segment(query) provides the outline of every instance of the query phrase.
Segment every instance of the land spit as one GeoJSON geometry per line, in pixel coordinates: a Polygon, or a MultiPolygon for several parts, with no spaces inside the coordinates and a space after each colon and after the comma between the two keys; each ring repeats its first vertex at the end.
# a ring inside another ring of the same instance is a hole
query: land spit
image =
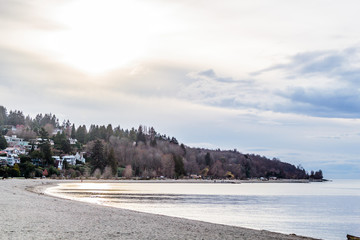
{"type": "Polygon", "coordinates": [[[261,230],[256,230],[197,221],[139,212],[128,210],[63,199],[44,195],[44,190],[51,185],[63,182],[81,182],[74,181],[34,179],[30,180],[19,179],[0,180],[0,210],[2,221],[0,239],[250,239],[262,239],[297,240],[314,239],[293,235],[288,235],[261,230]]]}

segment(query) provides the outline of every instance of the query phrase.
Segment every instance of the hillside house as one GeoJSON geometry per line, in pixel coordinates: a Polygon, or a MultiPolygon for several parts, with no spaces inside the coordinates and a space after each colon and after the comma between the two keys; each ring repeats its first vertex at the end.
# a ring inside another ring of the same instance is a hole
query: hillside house
{"type": "Polygon", "coordinates": [[[0,159],[0,165],[5,165],[14,166],[14,164],[19,164],[20,162],[19,158],[17,156],[13,156],[10,155],[6,156],[1,156],[0,159]]]}
{"type": "Polygon", "coordinates": [[[63,169],[63,165],[64,161],[71,165],[76,165],[77,160],[78,161],[84,163],[85,163],[85,158],[83,157],[83,153],[77,153],[74,155],[66,155],[61,157],[59,156],[55,156],[51,157],[54,159],[55,167],[56,165],[58,169],[61,170],[63,169]]]}
{"type": "Polygon", "coordinates": [[[9,147],[13,147],[21,149],[31,149],[31,146],[28,141],[25,141],[21,138],[19,138],[15,135],[11,135],[13,136],[4,136],[6,140],[9,147]]]}

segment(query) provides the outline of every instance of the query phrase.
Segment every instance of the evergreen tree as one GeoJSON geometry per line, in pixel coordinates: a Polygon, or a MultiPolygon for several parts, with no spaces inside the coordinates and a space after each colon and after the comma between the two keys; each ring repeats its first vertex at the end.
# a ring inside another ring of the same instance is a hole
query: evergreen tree
{"type": "Polygon", "coordinates": [[[49,134],[48,133],[45,129],[46,128],[41,127],[39,131],[40,137],[42,140],[43,141],[47,140],[49,138],[49,134]]]}
{"type": "Polygon", "coordinates": [[[211,164],[211,157],[209,152],[207,152],[205,156],[205,164],[208,166],[212,165],[211,164]]]}
{"type": "Polygon", "coordinates": [[[180,146],[184,153],[183,155],[185,156],[186,154],[186,149],[184,144],[181,144],[180,146]]]}
{"type": "Polygon", "coordinates": [[[41,151],[37,150],[33,150],[30,154],[31,159],[42,159],[43,157],[43,153],[41,151]]]}
{"type": "Polygon", "coordinates": [[[72,149],[70,142],[65,133],[66,132],[62,132],[61,135],[59,131],[53,138],[55,147],[56,149],[60,149],[61,150],[65,153],[69,153],[73,150],[72,149]]]}
{"type": "Polygon", "coordinates": [[[175,164],[175,174],[176,178],[179,178],[180,176],[184,176],[185,174],[184,164],[181,156],[179,156],[173,155],[173,159],[175,164]]]}
{"type": "Polygon", "coordinates": [[[109,139],[114,133],[111,123],[110,125],[109,123],[106,129],[106,141],[110,140],[109,139]]]}
{"type": "Polygon", "coordinates": [[[86,139],[87,133],[86,127],[84,124],[83,126],[79,126],[76,132],[76,138],[81,144],[85,144],[86,143],[86,139]]]}
{"type": "Polygon", "coordinates": [[[136,141],[137,136],[136,131],[134,128],[131,128],[131,129],[128,135],[129,135],[129,137],[132,141],[136,141]]]}
{"type": "Polygon", "coordinates": [[[251,164],[249,158],[247,158],[244,163],[244,166],[243,167],[245,172],[246,178],[251,178],[251,164]]]}
{"type": "Polygon", "coordinates": [[[7,147],[7,142],[4,136],[1,135],[0,138],[0,150],[6,149],[7,147]]]}
{"type": "Polygon", "coordinates": [[[170,143],[178,145],[178,142],[176,138],[174,137],[172,137],[170,141],[170,143]]]}
{"type": "Polygon", "coordinates": [[[7,118],[7,124],[10,125],[16,126],[17,125],[24,125],[25,123],[25,119],[24,115],[22,111],[18,111],[14,110],[16,111],[10,111],[10,112],[7,118]]]}
{"type": "Polygon", "coordinates": [[[144,142],[142,143],[146,144],[146,138],[144,133],[143,132],[142,126],[139,126],[136,137],[136,144],[140,143],[138,142],[144,142]]]}
{"type": "Polygon", "coordinates": [[[76,133],[75,124],[72,125],[71,134],[71,138],[74,139],[76,138],[76,133]]]}
{"type": "Polygon", "coordinates": [[[99,127],[98,125],[91,125],[89,130],[88,139],[90,141],[91,141],[101,138],[100,134],[99,127]]]}
{"type": "Polygon", "coordinates": [[[93,169],[94,170],[98,168],[99,168],[102,172],[105,166],[104,150],[104,146],[102,142],[100,140],[96,140],[92,149],[91,156],[91,162],[93,169]]]}
{"type": "Polygon", "coordinates": [[[316,171],[314,175],[314,179],[323,179],[323,175],[322,170],[318,170],[320,171],[316,171]]]}
{"type": "Polygon", "coordinates": [[[11,168],[10,173],[10,175],[13,177],[19,177],[20,175],[20,169],[18,164],[13,164],[15,165],[11,168]]]}
{"type": "Polygon", "coordinates": [[[50,144],[48,141],[45,141],[45,142],[41,144],[40,149],[42,153],[43,157],[44,162],[45,160],[45,165],[53,165],[54,163],[54,161],[52,157],[51,145],[50,144]]]}
{"type": "Polygon", "coordinates": [[[120,138],[124,136],[125,134],[124,135],[124,130],[119,127],[121,126],[117,126],[113,131],[113,135],[120,138]]]}
{"type": "Polygon", "coordinates": [[[99,127],[98,137],[99,137],[104,140],[106,141],[107,137],[107,131],[104,125],[103,125],[99,127]]]}
{"type": "Polygon", "coordinates": [[[61,142],[61,150],[65,153],[67,154],[71,152],[72,150],[70,142],[68,139],[63,139],[61,142]]]}

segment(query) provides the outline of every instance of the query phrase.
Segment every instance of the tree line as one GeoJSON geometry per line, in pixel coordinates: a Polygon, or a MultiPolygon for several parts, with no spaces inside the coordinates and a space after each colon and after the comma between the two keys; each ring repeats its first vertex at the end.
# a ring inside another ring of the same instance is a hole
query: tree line
{"type": "Polygon", "coordinates": [[[198,177],[213,179],[228,178],[245,179],[262,177],[267,178],[271,177],[293,179],[322,179],[322,171],[308,173],[304,168],[283,162],[278,159],[271,159],[255,154],[244,154],[234,150],[213,150],[189,147],[179,143],[176,138],[157,133],[153,127],[141,126],[137,128],[124,129],[119,126],[114,127],[110,124],[106,125],[98,125],[92,124],[88,129],[86,125],[77,126],[68,120],[60,123],[54,114],[38,114],[35,118],[27,117],[20,111],[11,111],[7,113],[6,108],[0,106],[0,124],[2,134],[12,134],[10,126],[21,126],[19,131],[15,132],[18,136],[27,139],[39,137],[43,139],[38,150],[32,149],[27,157],[23,157],[23,163],[35,158],[41,159],[43,168],[53,167],[50,172],[57,175],[65,173],[53,171],[57,167],[52,159],[53,155],[74,153],[79,151],[84,152],[87,162],[84,166],[64,166],[71,170],[72,175],[80,176],[113,177],[136,177],[148,179],[162,176],[167,178],[198,177]],[[71,145],[68,138],[77,139],[77,144],[71,145]],[[53,140],[55,146],[50,146],[49,140],[53,140]],[[57,134],[53,132],[57,129],[57,134]]]}

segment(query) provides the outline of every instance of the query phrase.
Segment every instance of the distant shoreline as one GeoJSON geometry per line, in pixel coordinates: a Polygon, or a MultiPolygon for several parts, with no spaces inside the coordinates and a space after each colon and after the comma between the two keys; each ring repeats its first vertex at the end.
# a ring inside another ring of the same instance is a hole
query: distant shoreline
{"type": "MultiPolygon", "coordinates": [[[[76,178],[78,179],[43,179],[41,180],[64,181],[68,181],[101,182],[115,182],[122,183],[120,182],[129,183],[185,183],[225,183],[232,184],[255,183],[302,183],[323,182],[332,181],[325,179],[320,180],[298,179],[286,179],[268,180],[254,179],[244,180],[232,179],[234,180],[228,179],[151,179],[147,180],[141,179],[100,179],[92,178],[82,179],[76,178]]],[[[42,178],[34,178],[39,180],[42,178]]]]}

